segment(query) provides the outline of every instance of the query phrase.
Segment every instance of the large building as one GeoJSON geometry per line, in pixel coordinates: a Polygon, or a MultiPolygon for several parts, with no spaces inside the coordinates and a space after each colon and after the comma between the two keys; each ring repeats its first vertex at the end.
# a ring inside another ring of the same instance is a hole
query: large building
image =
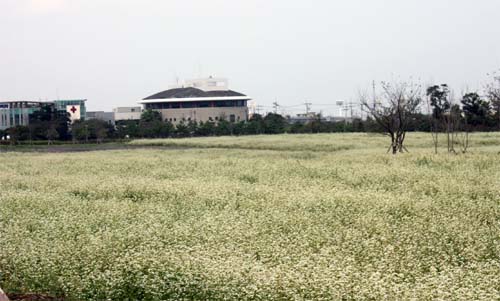
{"type": "Polygon", "coordinates": [[[41,109],[41,107],[48,104],[53,106],[53,103],[42,102],[26,101],[8,101],[4,102],[0,102],[0,130],[4,130],[12,127],[19,126],[25,126],[29,125],[29,115],[41,109]]]}
{"type": "Polygon", "coordinates": [[[189,80],[182,86],[174,86],[170,89],[153,95],[146,98],[139,102],[144,105],[144,108],[159,111],[164,119],[173,123],[196,121],[200,122],[226,120],[231,122],[244,121],[248,119],[248,111],[247,102],[251,98],[241,93],[229,90],[227,79],[210,77],[202,79],[189,80]]]}

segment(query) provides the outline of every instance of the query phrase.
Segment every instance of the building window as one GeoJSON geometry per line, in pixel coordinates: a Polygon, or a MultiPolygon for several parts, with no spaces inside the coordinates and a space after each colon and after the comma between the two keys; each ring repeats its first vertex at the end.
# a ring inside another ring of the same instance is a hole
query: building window
{"type": "Polygon", "coordinates": [[[176,121],[176,118],[173,118],[174,122],[176,121]]]}
{"type": "Polygon", "coordinates": [[[188,121],[191,121],[191,118],[189,116],[188,121]]]}
{"type": "Polygon", "coordinates": [[[209,121],[213,121],[212,117],[209,117],[209,121]]]}
{"type": "Polygon", "coordinates": [[[232,114],[230,116],[230,122],[235,122],[235,116],[236,115],[232,114]]]}
{"type": "Polygon", "coordinates": [[[217,122],[219,119],[219,117],[216,116],[215,119],[217,122]]]}

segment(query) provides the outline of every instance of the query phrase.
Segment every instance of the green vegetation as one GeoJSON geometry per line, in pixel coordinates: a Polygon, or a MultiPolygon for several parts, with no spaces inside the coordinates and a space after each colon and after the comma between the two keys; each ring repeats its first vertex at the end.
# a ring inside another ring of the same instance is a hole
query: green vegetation
{"type": "Polygon", "coordinates": [[[77,153],[0,153],[0,286],[9,293],[42,293],[77,300],[398,300],[452,299],[457,300],[498,300],[500,294],[500,133],[472,134],[468,153],[455,155],[442,151],[435,155],[431,134],[410,134],[405,143],[410,152],[393,156],[386,153],[389,141],[381,135],[351,134],[289,135],[150,140],[132,141],[131,145],[150,146],[162,145],[164,149],[118,150],[77,153]]]}

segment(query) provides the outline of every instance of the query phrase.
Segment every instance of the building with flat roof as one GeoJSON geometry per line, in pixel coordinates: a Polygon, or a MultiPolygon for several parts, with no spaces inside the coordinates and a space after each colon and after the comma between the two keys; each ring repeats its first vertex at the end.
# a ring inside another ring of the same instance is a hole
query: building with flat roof
{"type": "Polygon", "coordinates": [[[114,126],[115,124],[114,112],[94,111],[87,111],[86,114],[86,120],[100,120],[104,121],[109,124],[114,126]]]}
{"type": "Polygon", "coordinates": [[[151,109],[160,112],[164,120],[174,123],[193,121],[200,122],[226,120],[231,122],[244,121],[248,120],[248,110],[247,103],[251,98],[241,93],[229,89],[227,79],[211,77],[186,81],[185,85],[180,85],[171,86],[171,89],[161,92],[145,98],[138,103],[143,104],[145,109],[151,109]]]}
{"type": "Polygon", "coordinates": [[[139,106],[135,107],[118,107],[113,109],[114,117],[115,121],[136,120],[140,120],[142,112],[142,108],[139,106]]]}
{"type": "Polygon", "coordinates": [[[30,114],[40,110],[44,105],[54,105],[53,103],[32,101],[5,101],[0,103],[0,130],[4,130],[12,127],[19,126],[29,126],[29,118],[30,114]]]}

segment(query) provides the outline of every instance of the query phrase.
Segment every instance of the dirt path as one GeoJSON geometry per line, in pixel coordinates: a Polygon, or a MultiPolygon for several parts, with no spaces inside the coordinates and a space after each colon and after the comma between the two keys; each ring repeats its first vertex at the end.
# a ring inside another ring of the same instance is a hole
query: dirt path
{"type": "Polygon", "coordinates": [[[30,146],[26,145],[20,146],[0,146],[0,153],[5,152],[29,152],[52,153],[59,153],[82,152],[98,151],[115,150],[124,150],[147,149],[156,149],[160,150],[177,149],[185,148],[187,147],[167,146],[154,146],[140,145],[118,144],[84,144],[80,145],[64,145],[42,146],[30,146]]]}

